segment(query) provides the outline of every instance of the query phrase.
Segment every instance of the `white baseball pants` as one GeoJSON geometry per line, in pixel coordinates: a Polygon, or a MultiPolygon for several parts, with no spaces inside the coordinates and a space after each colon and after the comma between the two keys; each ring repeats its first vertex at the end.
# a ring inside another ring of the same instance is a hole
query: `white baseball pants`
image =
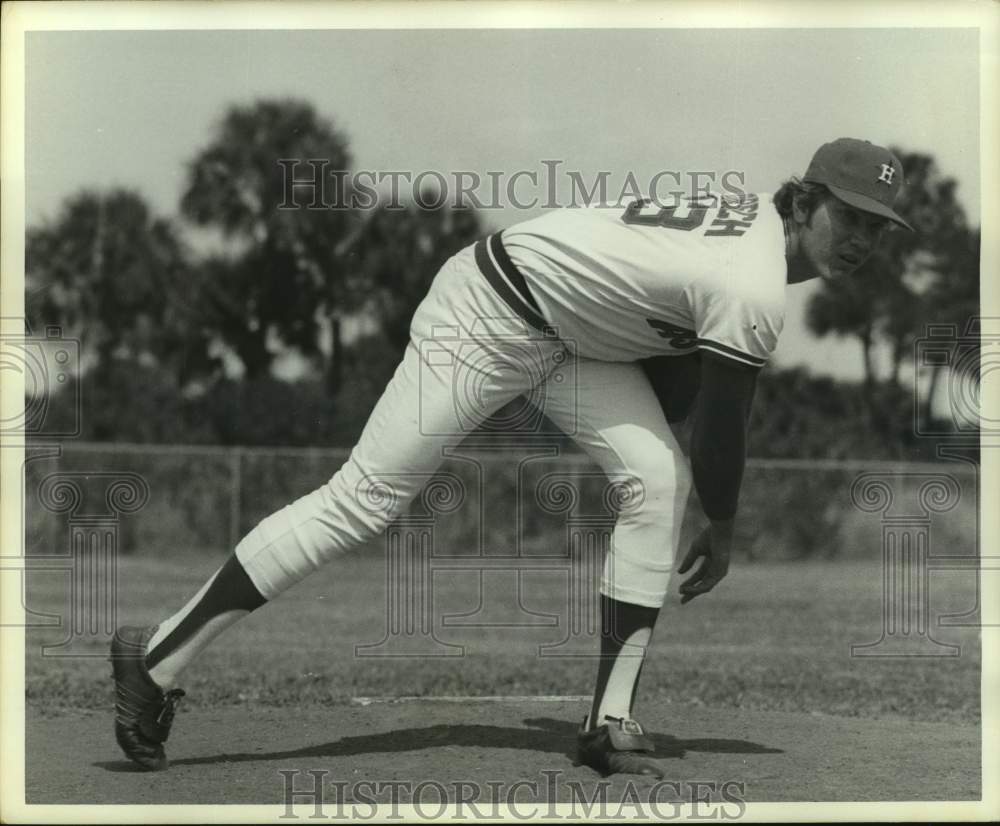
{"type": "Polygon", "coordinates": [[[421,490],[442,461],[443,449],[462,440],[475,426],[522,393],[535,402],[555,424],[572,436],[609,477],[634,479],[637,496],[620,512],[613,534],[612,551],[605,563],[601,592],[617,600],[658,608],[665,598],[691,482],[690,466],[667,423],[640,365],[575,358],[570,344],[535,330],[511,310],[478,269],[471,246],[447,260],[415,314],[405,356],[372,413],[351,456],[326,484],[262,520],[238,545],[235,552],[258,590],[270,600],[342,551],[379,536],[421,490]]]}

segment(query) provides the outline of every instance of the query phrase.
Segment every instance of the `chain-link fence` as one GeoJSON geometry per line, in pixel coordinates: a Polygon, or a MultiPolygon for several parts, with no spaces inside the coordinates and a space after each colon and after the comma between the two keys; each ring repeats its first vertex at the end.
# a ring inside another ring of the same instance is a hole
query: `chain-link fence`
{"type": "MultiPolygon", "coordinates": [[[[66,442],[57,451],[26,452],[24,496],[27,553],[50,554],[66,550],[68,522],[91,516],[116,516],[121,553],[168,554],[176,549],[227,552],[263,517],[326,482],[348,456],[347,449],[274,449],[66,442]],[[149,495],[138,509],[118,510],[109,491],[117,477],[143,480],[149,495]],[[53,484],[70,478],[75,492],[71,501],[53,503],[53,484]]],[[[977,550],[978,473],[975,465],[959,462],[916,464],[750,459],[745,474],[741,498],[738,549],[753,559],[878,556],[886,523],[915,508],[919,512],[928,478],[951,479],[958,492],[956,501],[932,516],[937,551],[971,557],[977,550]],[[860,478],[891,476],[890,500],[879,516],[856,486],[860,478]]],[[[554,444],[501,450],[459,449],[441,465],[440,474],[460,484],[463,506],[435,514],[435,555],[460,555],[490,553],[521,555],[562,553],[568,520],[613,523],[615,506],[608,494],[608,480],[585,455],[554,444]]],[[[697,507],[690,507],[684,533],[689,537],[702,521],[697,507]]],[[[429,506],[418,498],[409,512],[429,506]]]]}

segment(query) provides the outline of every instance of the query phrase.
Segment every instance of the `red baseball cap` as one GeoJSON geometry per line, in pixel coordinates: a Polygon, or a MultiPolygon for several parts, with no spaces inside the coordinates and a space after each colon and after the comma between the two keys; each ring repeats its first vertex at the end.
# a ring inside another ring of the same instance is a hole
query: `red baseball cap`
{"type": "Polygon", "coordinates": [[[912,227],[891,208],[903,184],[904,172],[900,161],[891,151],[867,141],[849,138],[840,138],[823,145],[816,151],[802,180],[824,184],[837,198],[850,206],[884,217],[911,231],[912,227]]]}

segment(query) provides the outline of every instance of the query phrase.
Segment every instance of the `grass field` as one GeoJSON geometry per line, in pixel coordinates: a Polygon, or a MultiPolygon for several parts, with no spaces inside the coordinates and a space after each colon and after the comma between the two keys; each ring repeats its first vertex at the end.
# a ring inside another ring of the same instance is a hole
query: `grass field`
{"type": "MultiPolygon", "coordinates": [[[[851,658],[850,644],[876,641],[882,632],[881,566],[873,563],[813,562],[774,564],[737,564],[717,591],[682,607],[673,594],[662,613],[641,683],[637,714],[641,720],[643,701],[676,706],[679,715],[692,706],[935,722],[974,723],[979,720],[980,652],[977,628],[935,628],[939,614],[964,612],[976,605],[975,580],[970,572],[936,572],[931,575],[930,599],[933,637],[962,647],[960,656],[947,658],[851,658]]],[[[232,705],[305,707],[342,704],[357,696],[416,695],[585,695],[591,692],[596,665],[594,659],[538,657],[538,645],[558,640],[559,629],[519,627],[439,628],[440,640],[465,646],[464,656],[437,658],[357,658],[353,646],[380,641],[385,625],[385,562],[377,555],[339,559],[243,621],[212,646],[185,678],[186,709],[232,705]]],[[[32,713],[47,715],[70,709],[111,709],[112,695],[108,663],[100,656],[67,658],[40,655],[41,645],[60,641],[66,633],[58,629],[32,629],[28,635],[26,670],[27,702],[32,713]]],[[[119,565],[119,623],[152,624],[180,606],[221,562],[222,556],[205,554],[171,558],[124,557],[119,565]]],[[[435,580],[435,611],[463,610],[476,603],[479,585],[475,577],[460,571],[435,580]]],[[[68,609],[66,577],[40,573],[29,576],[28,603],[30,610],[62,614],[68,609]]],[[[523,600],[528,608],[550,607],[560,599],[556,584],[541,574],[527,576],[523,600]]],[[[507,595],[499,594],[497,615],[516,621],[522,615],[507,595]]],[[[106,638],[93,638],[84,653],[104,654],[106,638]]]]}

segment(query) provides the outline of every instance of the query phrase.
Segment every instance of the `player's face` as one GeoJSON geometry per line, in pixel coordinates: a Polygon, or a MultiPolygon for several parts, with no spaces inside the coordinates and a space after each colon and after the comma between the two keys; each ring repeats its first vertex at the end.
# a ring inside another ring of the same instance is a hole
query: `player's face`
{"type": "Polygon", "coordinates": [[[849,275],[860,267],[874,251],[888,223],[887,219],[851,207],[832,196],[825,199],[814,211],[810,220],[803,213],[799,228],[802,251],[814,272],[822,278],[840,278],[849,275]]]}

